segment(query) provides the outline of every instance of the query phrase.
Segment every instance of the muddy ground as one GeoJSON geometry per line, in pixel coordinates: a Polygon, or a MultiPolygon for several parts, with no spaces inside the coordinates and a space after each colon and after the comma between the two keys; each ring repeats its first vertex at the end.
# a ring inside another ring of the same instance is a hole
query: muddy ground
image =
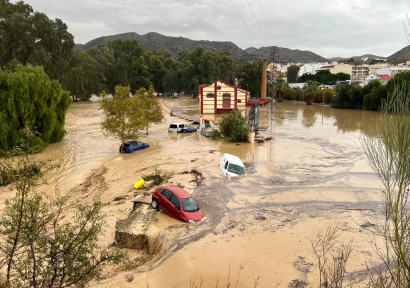
{"type": "MultiPolygon", "coordinates": [[[[280,102],[274,115],[262,108],[262,124],[270,127],[262,134],[273,136],[273,140],[262,144],[234,143],[214,141],[197,134],[168,134],[167,128],[171,122],[191,122],[166,115],[164,123],[153,127],[141,140],[150,144],[150,149],[126,155],[118,154],[119,141],[104,138],[100,128],[101,114],[98,102],[73,103],[67,114],[67,135],[61,143],[51,145],[37,157],[61,162],[61,167],[47,175],[50,185],[39,187],[38,193],[53,194],[55,181],[59,182],[60,192],[70,196],[72,208],[78,203],[90,203],[97,194],[105,204],[104,211],[107,215],[105,230],[100,242],[106,246],[113,245],[119,224],[124,231],[143,233],[151,244],[141,249],[128,249],[131,263],[127,271],[107,270],[106,278],[98,283],[92,283],[91,287],[147,287],[147,281],[150,287],[189,287],[189,283],[203,281],[205,287],[221,286],[240,275],[240,287],[253,287],[256,280],[263,287],[315,287],[318,277],[310,242],[313,232],[329,223],[340,222],[344,228],[343,240],[354,240],[355,250],[347,270],[356,282],[361,280],[367,265],[375,265],[377,260],[364,230],[360,227],[369,217],[380,214],[381,184],[368,166],[359,145],[359,138],[363,135],[374,136],[379,114],[374,112],[338,110],[320,106],[307,107],[304,103],[280,102]],[[153,212],[147,205],[138,207],[138,211],[151,216],[146,219],[130,214],[134,196],[151,194],[157,187],[136,191],[132,185],[143,176],[152,172],[157,167],[168,175],[166,183],[180,185],[195,197],[206,218],[196,225],[187,225],[172,219],[162,212],[153,212]],[[223,152],[239,156],[246,164],[248,175],[230,180],[221,175],[218,164],[223,152]],[[194,169],[202,174],[201,181],[195,181],[194,169]]],[[[199,117],[196,99],[164,100],[176,116],[197,121],[199,117]]],[[[2,187],[1,202],[14,193],[2,187]]],[[[73,209],[67,209],[66,214],[72,216],[73,209]]]]}

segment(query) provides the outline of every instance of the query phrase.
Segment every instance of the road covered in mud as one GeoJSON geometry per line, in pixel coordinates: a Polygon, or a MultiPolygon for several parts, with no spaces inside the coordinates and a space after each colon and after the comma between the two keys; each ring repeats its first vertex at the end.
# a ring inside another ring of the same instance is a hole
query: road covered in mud
{"type": "MultiPolygon", "coordinates": [[[[198,134],[168,134],[167,129],[171,122],[191,123],[178,117],[166,116],[164,123],[153,127],[141,140],[150,144],[150,149],[124,155],[117,154],[119,143],[113,139],[105,139],[100,128],[101,114],[98,102],[73,103],[67,114],[67,137],[60,143],[51,145],[37,157],[61,162],[60,167],[48,175],[49,185],[38,188],[41,193],[54,193],[54,183],[58,180],[60,192],[70,196],[70,202],[73,207],[79,202],[84,204],[92,201],[97,194],[101,197],[107,217],[105,232],[101,240],[101,245],[112,245],[119,225],[131,231],[136,229],[147,234],[149,247],[142,251],[128,249],[131,261],[137,259],[129,271],[109,271],[103,280],[92,284],[93,287],[147,287],[147,281],[150,287],[189,287],[189,283],[203,281],[203,287],[214,286],[217,281],[222,286],[240,274],[239,287],[253,287],[256,280],[260,287],[287,287],[302,280],[313,285],[317,282],[318,275],[309,239],[316,230],[330,223],[339,222],[344,226],[343,240],[354,239],[355,250],[347,269],[355,278],[377,259],[361,226],[368,218],[380,213],[381,184],[367,164],[360,148],[360,137],[375,135],[379,113],[356,110],[341,110],[292,102],[278,103],[276,113],[271,114],[267,109],[261,109],[262,125],[270,127],[262,134],[273,136],[273,140],[261,144],[231,143],[224,141],[213,141],[198,134]],[[172,219],[162,212],[151,212],[148,205],[139,207],[141,214],[129,214],[134,197],[141,193],[152,193],[158,186],[152,185],[139,193],[132,185],[143,176],[153,172],[157,168],[167,175],[166,183],[179,185],[192,194],[206,215],[205,220],[193,225],[187,225],[172,219]],[[217,166],[223,153],[233,154],[244,160],[248,175],[234,179],[225,178],[217,166]],[[154,213],[149,219],[137,217],[154,213]]],[[[187,119],[198,120],[197,99],[174,99],[165,101],[175,114],[187,119]]],[[[67,216],[74,212],[67,210],[67,216]]],[[[7,198],[8,192],[1,197],[7,198]]]]}

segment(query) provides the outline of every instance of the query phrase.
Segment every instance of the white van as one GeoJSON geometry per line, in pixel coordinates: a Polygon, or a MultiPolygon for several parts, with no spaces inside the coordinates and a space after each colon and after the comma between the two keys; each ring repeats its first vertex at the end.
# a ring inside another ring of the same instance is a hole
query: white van
{"type": "Polygon", "coordinates": [[[240,158],[236,156],[229,154],[225,153],[222,157],[220,161],[220,170],[221,168],[223,174],[228,177],[236,177],[240,175],[246,174],[245,167],[240,158]]]}
{"type": "Polygon", "coordinates": [[[168,132],[177,132],[177,133],[181,132],[182,129],[188,127],[188,125],[181,123],[171,123],[169,127],[168,132]]]}

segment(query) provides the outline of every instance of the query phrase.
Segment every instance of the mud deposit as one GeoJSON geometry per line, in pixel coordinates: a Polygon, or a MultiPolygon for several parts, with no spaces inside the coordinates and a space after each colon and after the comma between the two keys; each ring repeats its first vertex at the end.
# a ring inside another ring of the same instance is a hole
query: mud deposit
{"type": "MultiPolygon", "coordinates": [[[[262,108],[261,124],[269,127],[263,136],[272,136],[274,140],[259,144],[216,142],[197,134],[168,134],[167,128],[171,122],[189,122],[168,115],[165,122],[152,128],[149,135],[140,140],[150,144],[150,149],[126,155],[118,154],[118,141],[104,138],[100,129],[101,113],[98,109],[99,103],[73,103],[67,115],[67,137],[60,143],[51,145],[38,157],[62,162],[61,167],[48,175],[51,184],[38,189],[43,193],[53,193],[55,180],[59,179],[61,193],[70,194],[73,206],[77,202],[88,203],[98,194],[105,204],[104,211],[108,216],[101,245],[114,245],[116,224],[120,221],[122,232],[141,236],[128,242],[127,235],[118,236],[129,249],[131,259],[137,263],[132,270],[112,273],[99,283],[92,283],[91,287],[147,287],[147,280],[150,287],[190,287],[190,281],[199,284],[203,280],[203,287],[214,287],[218,280],[219,287],[226,285],[229,277],[234,284],[239,274],[239,287],[253,287],[256,280],[260,287],[294,287],[315,286],[318,277],[309,239],[313,232],[328,223],[338,221],[343,224],[345,240],[354,239],[355,250],[347,270],[355,280],[369,266],[378,262],[361,226],[369,217],[379,213],[381,185],[367,164],[359,146],[360,134],[374,136],[379,114],[374,112],[338,110],[320,106],[307,106],[303,103],[279,103],[276,113],[272,114],[262,108]],[[166,183],[179,185],[193,195],[206,215],[204,220],[192,226],[173,220],[162,212],[151,211],[147,205],[130,214],[133,199],[139,194],[150,195],[157,186],[153,185],[148,189],[136,191],[132,185],[143,176],[154,171],[156,166],[168,175],[166,183]],[[246,163],[248,175],[235,179],[227,179],[220,172],[218,164],[223,153],[235,154],[246,163]]],[[[177,114],[188,119],[199,119],[197,99],[176,99],[164,101],[177,114]]],[[[2,201],[11,192],[4,191],[2,201]]]]}

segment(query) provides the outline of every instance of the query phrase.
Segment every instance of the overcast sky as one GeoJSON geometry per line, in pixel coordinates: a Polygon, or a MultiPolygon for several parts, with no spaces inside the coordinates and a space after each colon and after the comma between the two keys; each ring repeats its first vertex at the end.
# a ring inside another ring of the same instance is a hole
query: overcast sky
{"type": "Polygon", "coordinates": [[[368,53],[380,56],[389,56],[404,47],[406,40],[403,29],[403,22],[407,20],[407,13],[410,13],[410,0],[232,0],[245,21],[241,19],[230,0],[53,0],[26,0],[35,10],[46,13],[50,18],[60,18],[68,25],[69,31],[75,36],[75,42],[84,44],[97,37],[127,32],[135,32],[141,34],[154,31],[167,36],[180,36],[197,40],[231,41],[244,49],[251,46],[256,47],[272,45],[294,49],[309,50],[325,57],[345,57],[362,55],[368,53]],[[262,12],[262,8],[271,29],[270,30],[262,12]],[[257,18],[260,28],[252,13],[252,9],[257,18]],[[255,39],[244,23],[245,22],[253,33],[255,39]],[[266,37],[266,41],[260,29],[266,37]]]}

